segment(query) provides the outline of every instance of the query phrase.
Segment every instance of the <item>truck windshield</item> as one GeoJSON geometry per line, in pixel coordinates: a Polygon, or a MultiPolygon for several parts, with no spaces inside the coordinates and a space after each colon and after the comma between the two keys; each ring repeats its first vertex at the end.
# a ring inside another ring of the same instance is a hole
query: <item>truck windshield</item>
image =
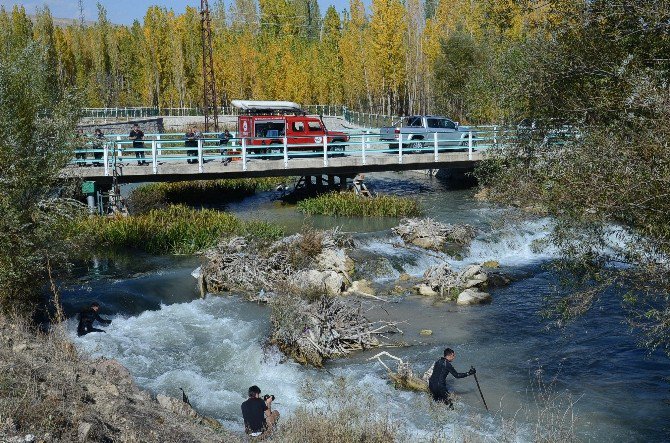
{"type": "Polygon", "coordinates": [[[429,128],[448,129],[456,129],[455,123],[449,119],[439,118],[427,118],[427,123],[429,128]]]}

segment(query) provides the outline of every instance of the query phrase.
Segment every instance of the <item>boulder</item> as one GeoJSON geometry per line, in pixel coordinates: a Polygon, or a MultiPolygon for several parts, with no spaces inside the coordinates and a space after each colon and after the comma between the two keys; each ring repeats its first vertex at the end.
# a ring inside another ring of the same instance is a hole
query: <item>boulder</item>
{"type": "Polygon", "coordinates": [[[92,424],[90,423],[85,422],[81,422],[78,427],[78,438],[79,442],[84,443],[89,440],[88,439],[92,428],[92,424]]]}
{"type": "Polygon", "coordinates": [[[488,274],[487,286],[492,287],[500,287],[508,285],[512,281],[511,278],[505,275],[498,272],[488,274]]]}
{"type": "Polygon", "coordinates": [[[420,284],[416,286],[415,287],[419,295],[426,296],[435,296],[439,294],[428,285],[426,284],[420,284]]]}
{"type": "Polygon", "coordinates": [[[498,261],[494,260],[489,260],[482,263],[482,267],[492,269],[496,269],[500,267],[500,265],[498,261]]]}
{"type": "Polygon", "coordinates": [[[400,236],[405,243],[410,243],[422,248],[431,250],[442,251],[448,243],[464,246],[468,246],[475,236],[475,229],[469,225],[452,225],[440,223],[428,218],[422,219],[414,218],[401,220],[400,225],[393,229],[394,233],[400,236]]]}
{"type": "Polygon", "coordinates": [[[465,280],[470,278],[481,272],[482,267],[479,265],[469,265],[462,271],[461,272],[459,276],[462,280],[465,280]]]}
{"type": "Polygon", "coordinates": [[[480,291],[475,288],[470,288],[463,291],[458,295],[457,302],[458,305],[469,305],[487,303],[491,302],[492,298],[488,293],[480,291]]]}
{"type": "Polygon", "coordinates": [[[292,280],[294,286],[303,291],[314,290],[323,290],[330,295],[337,295],[341,294],[344,283],[344,277],[336,271],[329,270],[327,271],[321,271],[312,269],[296,272],[293,276],[292,280]]]}
{"type": "Polygon", "coordinates": [[[353,282],[347,292],[352,293],[356,293],[366,295],[375,295],[375,291],[371,284],[368,280],[362,279],[364,280],[357,280],[353,282]]]}
{"type": "Polygon", "coordinates": [[[347,255],[343,249],[324,249],[317,255],[316,260],[318,269],[323,271],[330,270],[347,273],[347,274],[353,271],[354,267],[354,262],[347,255]]]}
{"type": "Polygon", "coordinates": [[[411,277],[408,273],[401,273],[398,279],[398,280],[403,281],[408,281],[412,278],[411,277]]]}
{"type": "Polygon", "coordinates": [[[429,329],[423,329],[420,331],[420,335],[425,336],[429,336],[433,334],[433,331],[429,329]]]}
{"type": "Polygon", "coordinates": [[[157,394],[156,398],[159,404],[164,408],[178,415],[186,416],[194,418],[198,416],[197,412],[188,404],[178,399],[161,394],[157,394]]]}

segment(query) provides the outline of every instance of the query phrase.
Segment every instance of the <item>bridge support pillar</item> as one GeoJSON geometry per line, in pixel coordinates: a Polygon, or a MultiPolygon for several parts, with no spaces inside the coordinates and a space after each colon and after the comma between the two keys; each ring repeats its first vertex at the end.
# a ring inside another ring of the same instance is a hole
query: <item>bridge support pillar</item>
{"type": "Polygon", "coordinates": [[[328,188],[330,189],[334,189],[335,187],[335,176],[333,175],[328,175],[328,188]]]}
{"type": "Polygon", "coordinates": [[[346,191],[347,189],[347,176],[345,175],[340,175],[339,178],[339,189],[342,191],[346,191]]]}

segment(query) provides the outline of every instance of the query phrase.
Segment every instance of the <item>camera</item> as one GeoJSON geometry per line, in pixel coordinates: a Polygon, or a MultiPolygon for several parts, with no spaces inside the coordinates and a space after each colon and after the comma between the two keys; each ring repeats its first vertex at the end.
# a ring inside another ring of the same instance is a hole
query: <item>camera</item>
{"type": "Polygon", "coordinates": [[[275,400],[275,396],[273,395],[267,395],[267,394],[263,396],[263,399],[264,401],[268,399],[269,398],[271,398],[273,402],[275,400]]]}

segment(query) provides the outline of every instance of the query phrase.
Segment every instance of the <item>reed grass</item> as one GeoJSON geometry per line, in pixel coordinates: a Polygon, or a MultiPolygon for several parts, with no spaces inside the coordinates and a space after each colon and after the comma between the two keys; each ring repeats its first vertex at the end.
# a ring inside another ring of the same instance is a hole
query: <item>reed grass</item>
{"type": "Polygon", "coordinates": [[[157,183],[142,185],[131,192],[128,199],[129,211],[134,215],[148,212],[153,209],[160,209],[176,203],[197,204],[206,203],[218,203],[236,200],[252,195],[256,192],[272,190],[286,182],[287,178],[270,177],[266,178],[238,179],[230,179],[157,183]]]}
{"type": "Polygon", "coordinates": [[[88,218],[80,223],[78,231],[94,240],[96,244],[115,249],[126,248],[134,248],[157,254],[193,254],[213,246],[224,236],[247,235],[254,238],[272,240],[279,238],[284,234],[282,228],[263,221],[244,221],[228,213],[208,209],[198,210],[181,205],[174,205],[164,209],[154,209],[145,214],[116,218],[96,217],[88,218]]]}
{"type": "Polygon", "coordinates": [[[357,216],[366,217],[407,217],[421,215],[419,203],[413,198],[384,195],[367,198],[348,192],[332,192],[298,202],[297,207],[304,213],[310,215],[344,216],[349,217],[357,216]]]}

